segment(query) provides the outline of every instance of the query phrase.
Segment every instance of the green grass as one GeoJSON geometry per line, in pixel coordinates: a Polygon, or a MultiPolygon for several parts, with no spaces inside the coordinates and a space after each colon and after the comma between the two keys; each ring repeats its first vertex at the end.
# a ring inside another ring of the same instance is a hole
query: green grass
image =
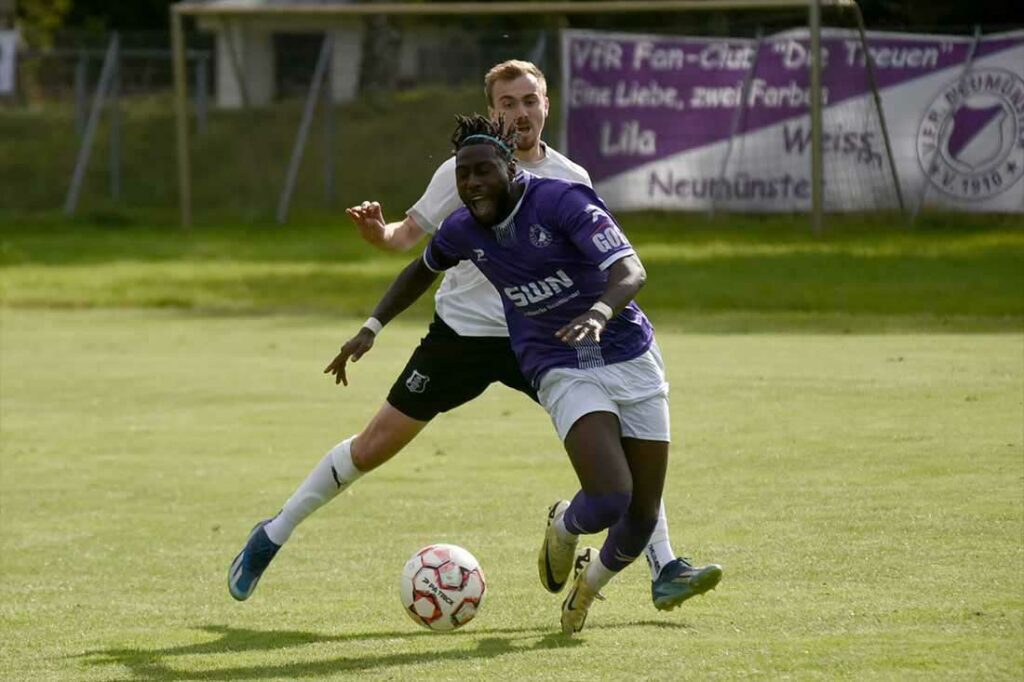
{"type": "MultiPolygon", "coordinates": [[[[641,293],[641,303],[660,322],[695,331],[821,330],[834,331],[1020,331],[1024,324],[1024,233],[1008,218],[952,216],[921,223],[914,231],[894,229],[885,218],[846,217],[833,219],[830,233],[818,239],[808,233],[800,218],[724,217],[709,223],[704,217],[645,213],[621,217],[649,272],[649,286],[641,293]]],[[[68,222],[46,217],[11,222],[0,229],[4,304],[13,307],[152,307],[186,309],[208,313],[309,312],[367,315],[398,270],[418,253],[381,254],[362,242],[344,216],[322,215],[285,228],[266,224],[201,227],[186,233],[168,224],[139,226],[132,222],[68,222]]],[[[431,314],[429,296],[411,314],[422,319],[431,314]]]]}
{"type": "Polygon", "coordinates": [[[671,383],[675,446],[665,495],[676,550],[726,566],[719,590],[668,615],[652,609],[646,567],[633,566],[612,585],[577,640],[556,635],[559,599],[540,590],[533,563],[547,503],[574,491],[574,476],[544,413],[502,386],[432,424],[395,462],[368,476],[297,530],[250,603],[236,604],[226,594],[225,571],[253,522],[275,511],[326,449],[363,426],[379,405],[432,311],[429,297],[385,331],[374,351],[352,368],[350,388],[337,388],[320,372],[412,254],[381,255],[362,243],[342,217],[304,213],[292,226],[207,221],[188,233],[176,229],[171,211],[96,212],[69,223],[57,216],[6,211],[0,217],[0,668],[7,679],[288,680],[321,677],[372,679],[645,679],[681,676],[691,679],[1019,679],[1024,673],[1024,432],[1024,234],[1010,217],[929,216],[907,231],[884,217],[836,217],[820,239],[808,234],[803,219],[639,214],[621,216],[651,275],[640,300],[657,325],[671,383]],[[437,540],[467,545],[482,562],[492,591],[478,620],[449,637],[420,630],[400,612],[396,576],[412,550],[437,540]]]}
{"type": "Polygon", "coordinates": [[[301,314],[216,316],[176,310],[0,308],[0,423],[2,427],[0,594],[0,669],[6,679],[217,680],[336,678],[381,679],[779,679],[1019,679],[1024,669],[1024,534],[1022,398],[1024,340],[1019,333],[832,333],[687,334],[668,324],[658,329],[673,389],[673,457],[665,496],[676,550],[726,566],[720,589],[667,615],[652,609],[646,567],[632,566],[609,587],[580,637],[569,641],[556,634],[559,599],[540,590],[533,563],[547,502],[573,492],[574,477],[544,413],[501,386],[435,423],[394,462],[368,476],[297,530],[250,602],[237,605],[225,592],[225,570],[254,520],[274,512],[325,449],[366,423],[423,329],[417,320],[389,325],[376,350],[354,367],[350,388],[336,388],[320,371],[359,318],[301,314]],[[492,592],[477,620],[450,637],[420,630],[400,612],[395,583],[403,562],[414,549],[435,540],[464,544],[482,560],[492,592]]]}

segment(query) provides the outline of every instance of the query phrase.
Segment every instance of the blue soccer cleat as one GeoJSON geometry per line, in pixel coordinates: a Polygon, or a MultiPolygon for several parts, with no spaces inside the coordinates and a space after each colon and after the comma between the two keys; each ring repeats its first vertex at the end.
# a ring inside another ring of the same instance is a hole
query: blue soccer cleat
{"type": "Polygon", "coordinates": [[[230,567],[228,577],[228,586],[231,596],[238,601],[243,601],[249,598],[254,591],[264,571],[281,547],[270,540],[263,527],[273,519],[267,519],[257,523],[251,532],[243,549],[235,558],[230,567]]]}
{"type": "Polygon", "coordinates": [[[699,567],[693,567],[686,558],[677,558],[664,566],[658,576],[652,583],[652,599],[655,607],[660,610],[670,611],[692,597],[706,592],[716,587],[723,575],[722,566],[715,564],[699,567]]]}

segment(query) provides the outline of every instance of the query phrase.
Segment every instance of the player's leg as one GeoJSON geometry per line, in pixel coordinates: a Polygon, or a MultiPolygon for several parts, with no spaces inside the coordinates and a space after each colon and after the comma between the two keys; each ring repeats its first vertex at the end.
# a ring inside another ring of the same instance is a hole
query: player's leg
{"type": "Polygon", "coordinates": [[[598,532],[614,524],[628,506],[631,486],[620,441],[617,407],[605,390],[585,369],[555,368],[543,375],[538,392],[540,401],[550,416],[581,482],[581,489],[571,502],[563,500],[556,502],[549,510],[545,535],[538,557],[538,573],[542,584],[548,591],[559,592],[568,580],[579,534],[598,532]]]}
{"type": "Polygon", "coordinates": [[[306,479],[284,505],[280,513],[266,525],[266,532],[272,542],[281,546],[288,540],[295,528],[313,513],[350,486],[363,475],[391,459],[419,434],[440,410],[435,398],[445,395],[446,387],[436,382],[430,384],[430,375],[440,373],[435,372],[438,342],[428,333],[392,386],[388,398],[364,429],[335,446],[314,468],[306,479]]]}
{"type": "Polygon", "coordinates": [[[244,600],[250,596],[270,562],[298,525],[350,486],[361,476],[394,457],[440,412],[447,411],[478,396],[494,378],[482,371],[490,348],[481,349],[470,339],[460,337],[437,317],[389,392],[388,400],[363,430],[332,448],[317,464],[275,517],[258,523],[251,533],[245,546],[232,563],[229,573],[229,590],[235,599],[244,600]]]}
{"type": "MultiPolygon", "coordinates": [[[[658,507],[657,522],[649,540],[644,549],[644,555],[651,574],[652,583],[657,581],[664,567],[678,560],[672,546],[664,504],[662,501],[658,507]]],[[[504,360],[496,354],[496,364],[500,368],[499,380],[505,385],[525,394],[535,401],[539,402],[536,391],[527,379],[522,375],[517,362],[509,347],[504,360]]],[[[557,503],[549,509],[549,515],[560,514],[557,503]]]]}
{"type": "Polygon", "coordinates": [[[621,439],[632,484],[632,493],[628,509],[609,530],[606,540],[599,552],[591,548],[584,548],[577,556],[575,564],[576,574],[571,588],[562,608],[562,626],[564,634],[572,634],[581,630],[585,622],[589,608],[595,598],[600,598],[600,590],[622,570],[638,558],[657,523],[668,457],[668,442],[638,441],[634,439],[621,439]]]}
{"type": "MultiPolygon", "coordinates": [[[[630,376],[621,376],[616,383],[621,392],[615,396],[622,401],[620,412],[623,431],[623,445],[635,476],[634,487],[634,500],[643,504],[648,514],[653,503],[646,490],[662,490],[664,474],[645,468],[644,463],[662,456],[663,451],[667,464],[668,442],[670,438],[670,423],[667,385],[664,381],[664,367],[657,344],[653,344],[648,353],[623,366],[630,376]]],[[[701,594],[714,587],[722,577],[721,567],[714,564],[698,567],[693,566],[685,559],[664,553],[672,551],[667,536],[667,525],[664,521],[664,504],[659,504],[659,521],[646,545],[645,553],[652,570],[660,563],[660,569],[652,577],[652,600],[656,608],[669,611],[696,594],[701,594]],[[654,552],[660,553],[651,560],[654,552]]]]}
{"type": "Polygon", "coordinates": [[[670,536],[664,501],[659,506],[657,523],[644,550],[645,559],[651,574],[652,581],[656,581],[661,573],[663,568],[676,559],[670,536]]]}
{"type": "Polygon", "coordinates": [[[633,487],[628,509],[611,528],[599,555],[593,558],[590,552],[584,559],[585,569],[578,574],[563,607],[563,630],[569,634],[582,628],[590,602],[615,575],[637,558],[647,545],[660,516],[664,516],[662,498],[668,459],[670,432],[668,401],[668,387],[657,346],[653,345],[647,353],[631,361],[593,370],[592,375],[616,406],[621,437],[620,441],[633,487]]]}
{"type": "MultiPolygon", "coordinates": [[[[595,533],[608,528],[609,533],[599,556],[582,566],[562,605],[561,622],[563,633],[570,634],[581,631],[593,600],[600,597],[599,590],[641,553],[656,521],[656,506],[649,518],[639,513],[631,514],[636,483],[621,442],[619,417],[612,412],[595,412],[582,416],[572,427],[565,441],[566,448],[582,487],[565,512],[556,522],[556,533],[574,535],[595,533]]],[[[583,551],[586,557],[593,557],[589,548],[583,551]]]]}
{"type": "Polygon", "coordinates": [[[426,427],[430,420],[415,419],[386,401],[367,426],[357,435],[351,439],[351,462],[360,475],[372,471],[394,457],[426,427]]]}
{"type": "Polygon", "coordinates": [[[428,422],[414,419],[385,403],[363,431],[339,443],[326,453],[284,504],[277,515],[256,525],[243,548],[235,558],[229,570],[229,591],[234,598],[241,601],[247,599],[254,591],[263,573],[299,524],[346,489],[365,473],[385,462],[396,454],[424,428],[428,422]]]}
{"type": "Polygon", "coordinates": [[[338,444],[328,452],[286,502],[277,516],[268,523],[265,530],[271,541],[280,546],[288,540],[296,527],[312,514],[350,486],[363,475],[394,457],[426,427],[429,421],[414,419],[385,402],[363,430],[338,444]]]}
{"type": "Polygon", "coordinates": [[[669,442],[645,441],[624,437],[621,441],[633,484],[633,492],[627,512],[609,529],[607,540],[601,548],[600,563],[610,574],[593,583],[598,589],[610,579],[612,574],[619,572],[641,555],[657,522],[668,459],[669,442]]]}
{"type": "MultiPolygon", "coordinates": [[[[691,597],[707,592],[717,586],[723,575],[721,566],[714,564],[703,566],[692,566],[686,558],[674,557],[667,562],[652,582],[652,601],[658,610],[672,610],[691,597]]],[[[623,444],[634,478],[634,508],[629,511],[631,516],[636,512],[641,516],[655,514],[664,484],[665,470],[659,471],[654,463],[660,460],[667,464],[668,442],[623,437],[623,444]],[[659,498],[654,499],[655,490],[659,498]]],[[[614,527],[609,533],[609,541],[618,529],[614,527]]],[[[647,540],[647,547],[651,544],[652,540],[647,540]]]]}

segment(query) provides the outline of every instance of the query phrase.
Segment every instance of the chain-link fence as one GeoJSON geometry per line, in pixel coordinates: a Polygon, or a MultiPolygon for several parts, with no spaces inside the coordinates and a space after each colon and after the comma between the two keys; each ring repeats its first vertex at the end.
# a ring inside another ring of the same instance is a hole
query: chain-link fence
{"type": "MultiPolygon", "coordinates": [[[[482,76],[494,64],[509,58],[532,60],[546,72],[552,108],[543,137],[587,166],[614,207],[707,210],[803,210],[802,170],[772,173],[783,166],[802,169],[809,163],[807,101],[796,95],[768,115],[764,97],[783,97],[789,80],[800,94],[808,88],[806,63],[772,82],[771,70],[789,45],[807,46],[803,13],[751,15],[724,12],[669,22],[654,16],[623,16],[611,32],[599,16],[569,23],[561,16],[532,22],[466,17],[454,22],[402,19],[313,27],[292,20],[268,27],[216,21],[189,26],[187,34],[188,103],[195,217],[265,220],[305,211],[335,210],[371,197],[383,201],[390,218],[414,202],[441,161],[447,157],[454,114],[485,110],[482,76]],[[599,77],[609,74],[571,52],[599,44],[615,46],[634,61],[647,44],[682,61],[627,63],[604,84],[599,77]],[[700,60],[718,49],[742,56],[715,71],[700,60]],[[644,102],[643,97],[672,88],[677,92],[674,102],[644,102]],[[786,173],[786,191],[800,194],[791,202],[772,202],[786,173]],[[648,120],[659,127],[655,147],[644,148],[648,120]],[[314,101],[310,96],[326,44],[329,48],[314,101]],[[653,200],[636,199],[631,188],[640,186],[653,200]],[[675,112],[677,123],[663,123],[666,108],[675,112]],[[633,102],[624,94],[635,83],[633,102]],[[647,118],[656,108],[661,119],[647,118]]],[[[171,53],[167,34],[64,34],[56,35],[52,48],[19,50],[15,93],[0,97],[0,207],[10,211],[89,211],[125,207],[176,213],[178,205],[171,53]]],[[[848,27],[833,36],[835,58],[824,67],[824,86],[848,99],[824,112],[826,209],[896,209],[893,177],[882,128],[884,114],[900,138],[892,142],[900,169],[917,164],[916,136],[929,107],[910,112],[885,100],[877,107],[863,58],[839,68],[859,37],[848,27]]],[[[905,80],[924,83],[937,95],[963,75],[976,35],[966,26],[940,60],[905,74],[905,80]]],[[[897,47],[883,35],[867,37],[882,48],[928,55],[925,43],[897,47]]],[[[902,183],[911,205],[920,191],[921,171],[902,183]]],[[[894,67],[876,76],[892,92],[894,67]]],[[[1017,43],[999,48],[1018,56],[1017,43]]],[[[978,54],[981,69],[994,56],[978,54]]],[[[978,92],[973,106],[991,96],[978,92]]]]}

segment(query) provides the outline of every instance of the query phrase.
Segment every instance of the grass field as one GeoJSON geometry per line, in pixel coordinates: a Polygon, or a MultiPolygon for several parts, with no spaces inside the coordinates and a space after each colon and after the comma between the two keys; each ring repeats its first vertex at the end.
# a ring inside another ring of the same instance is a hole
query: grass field
{"type": "Polygon", "coordinates": [[[1024,238],[1004,222],[902,232],[877,227],[840,229],[820,240],[773,221],[675,228],[673,218],[651,216],[629,229],[653,275],[643,303],[654,316],[673,388],[674,450],[665,500],[676,551],[726,566],[720,589],[667,615],[651,607],[647,567],[632,566],[611,586],[578,639],[557,635],[558,599],[540,590],[534,564],[547,503],[574,491],[574,476],[542,410],[501,387],[433,424],[397,461],[368,476],[297,531],[249,602],[237,604],[226,595],[226,569],[253,522],[274,512],[325,450],[366,423],[421,333],[429,301],[385,331],[375,351],[352,369],[352,386],[338,389],[320,372],[406,256],[374,256],[339,226],[206,228],[190,234],[128,224],[67,225],[45,220],[4,226],[0,347],[1,676],[7,679],[226,680],[352,677],[371,679],[949,678],[1019,679],[1024,671],[1024,333],[1024,238]],[[489,600],[475,622],[453,635],[430,634],[409,622],[397,602],[396,577],[411,551],[436,540],[463,544],[478,556],[489,578],[489,600]]]}

